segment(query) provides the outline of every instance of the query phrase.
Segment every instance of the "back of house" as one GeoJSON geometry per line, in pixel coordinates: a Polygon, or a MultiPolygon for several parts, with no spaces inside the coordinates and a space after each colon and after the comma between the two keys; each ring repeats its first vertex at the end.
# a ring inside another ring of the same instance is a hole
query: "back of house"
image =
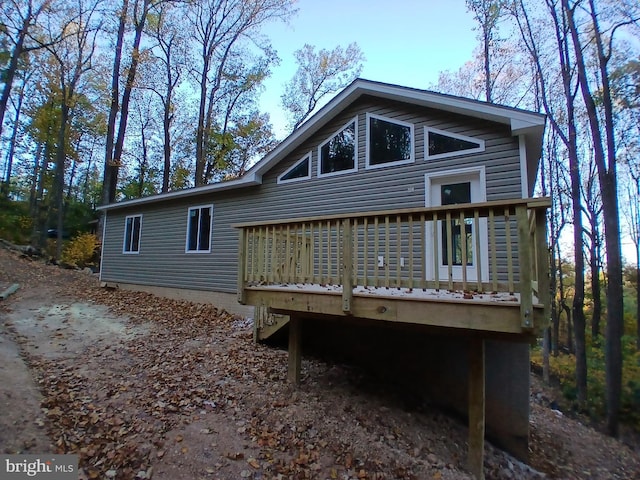
{"type": "MultiPolygon", "coordinates": [[[[294,220],[300,225],[310,225],[323,217],[332,218],[415,209],[446,208],[460,204],[480,204],[477,222],[440,216],[419,244],[410,234],[410,251],[397,257],[398,273],[409,257],[421,267],[422,281],[476,282],[482,289],[493,281],[518,283],[521,255],[512,260],[506,250],[520,248],[517,235],[524,222],[509,227],[510,205],[524,206],[533,194],[546,118],[540,114],[432,92],[358,79],[335,97],[239,179],[100,207],[105,215],[100,279],[106,284],[213,304],[244,316],[253,316],[253,307],[237,303],[239,291],[246,282],[238,262],[245,252],[239,251],[239,225],[257,225],[294,220]],[[492,224],[495,205],[500,205],[503,219],[492,224]]],[[[527,455],[528,437],[529,366],[528,335],[487,335],[487,425],[500,444],[525,459],[527,455]]],[[[465,413],[467,405],[467,384],[455,379],[468,374],[465,353],[472,330],[451,331],[445,327],[421,331],[418,342],[415,331],[395,339],[418,349],[410,361],[424,367],[423,388],[434,397],[448,397],[440,402],[465,413]]],[[[357,257],[375,246],[357,239],[357,257]]],[[[384,263],[391,260],[375,251],[371,261],[384,263]]],[[[354,275],[368,276],[369,263],[354,275]]],[[[327,233],[327,241],[338,240],[338,233],[327,233]]],[[[313,253],[330,248],[313,244],[313,253]]],[[[400,239],[393,246],[400,252],[400,239]]],[[[341,320],[349,321],[348,311],[341,320]]],[[[339,322],[331,328],[341,329],[339,322]]]]}

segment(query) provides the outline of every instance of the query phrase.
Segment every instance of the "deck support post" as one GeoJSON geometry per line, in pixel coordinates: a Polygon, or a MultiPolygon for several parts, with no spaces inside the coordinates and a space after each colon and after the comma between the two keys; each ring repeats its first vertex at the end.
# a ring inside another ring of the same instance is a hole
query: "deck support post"
{"type": "Polygon", "coordinates": [[[291,316],[289,322],[288,358],[288,382],[297,386],[300,382],[301,364],[301,323],[299,318],[295,316],[291,316]]]}
{"type": "Polygon", "coordinates": [[[468,438],[468,468],[477,480],[484,480],[483,462],[484,458],[485,412],[485,341],[480,338],[472,338],[469,343],[469,354],[468,391],[469,395],[468,402],[469,429],[468,438]]]}
{"type": "Polygon", "coordinates": [[[245,230],[240,227],[238,234],[238,256],[237,263],[238,267],[237,276],[237,301],[241,304],[246,304],[245,285],[245,279],[247,247],[245,243],[245,230]]]}

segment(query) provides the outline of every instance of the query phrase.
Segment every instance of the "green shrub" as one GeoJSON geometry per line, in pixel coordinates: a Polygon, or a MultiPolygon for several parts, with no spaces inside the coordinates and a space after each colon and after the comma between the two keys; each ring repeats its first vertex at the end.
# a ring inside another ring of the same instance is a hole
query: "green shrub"
{"type": "Polygon", "coordinates": [[[24,202],[16,202],[0,198],[0,237],[13,243],[20,244],[25,244],[29,242],[29,238],[31,233],[32,223],[31,219],[28,215],[28,205],[24,202]]]}
{"type": "Polygon", "coordinates": [[[65,245],[62,251],[61,260],[62,263],[81,268],[93,265],[95,265],[98,242],[97,238],[94,234],[84,233],[75,237],[65,245]]]}

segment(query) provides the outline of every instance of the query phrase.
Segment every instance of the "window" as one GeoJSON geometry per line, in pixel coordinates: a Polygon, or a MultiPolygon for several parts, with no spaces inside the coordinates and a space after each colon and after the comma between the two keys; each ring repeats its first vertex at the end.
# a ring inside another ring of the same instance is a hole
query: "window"
{"type": "Polygon", "coordinates": [[[311,152],[310,152],[302,158],[291,167],[278,177],[277,182],[280,183],[284,183],[311,178],[311,152]]]}
{"type": "Polygon", "coordinates": [[[408,123],[388,119],[371,114],[367,114],[367,167],[373,167],[386,166],[390,164],[407,163],[413,161],[413,125],[408,123]]]}
{"type": "Polygon", "coordinates": [[[186,252],[197,252],[206,253],[210,252],[210,245],[212,225],[213,215],[213,206],[204,206],[189,208],[188,214],[187,239],[186,252]]]}
{"type": "Polygon", "coordinates": [[[485,144],[484,140],[431,128],[425,126],[425,136],[426,140],[425,147],[425,158],[430,159],[444,158],[459,155],[481,152],[485,151],[485,144]]]}
{"type": "Polygon", "coordinates": [[[123,249],[123,253],[131,253],[135,254],[140,252],[140,239],[141,229],[142,215],[134,215],[125,217],[125,227],[123,249]]]}
{"type": "Polygon", "coordinates": [[[319,147],[319,158],[318,175],[321,176],[342,173],[352,172],[357,170],[357,166],[356,162],[357,156],[357,116],[337,132],[328,140],[319,147]]]}

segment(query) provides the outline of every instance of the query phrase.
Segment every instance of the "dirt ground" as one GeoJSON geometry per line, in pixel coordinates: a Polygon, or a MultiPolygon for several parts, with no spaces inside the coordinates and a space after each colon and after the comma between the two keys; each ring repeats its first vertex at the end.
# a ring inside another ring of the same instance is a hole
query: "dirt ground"
{"type": "MultiPolygon", "coordinates": [[[[20,290],[0,304],[0,448],[6,453],[79,453],[81,460],[80,478],[185,480],[190,479],[471,479],[466,469],[466,426],[429,406],[410,404],[400,393],[353,367],[304,358],[302,383],[297,389],[286,384],[286,352],[252,342],[251,323],[210,306],[168,300],[145,294],[100,288],[96,275],[48,266],[0,248],[0,290],[19,282],[20,290]]],[[[556,392],[542,387],[534,376],[531,398],[531,468],[488,444],[486,450],[485,472],[487,479],[640,479],[640,444],[628,439],[623,443],[600,434],[593,429],[548,407],[556,392]]]]}

